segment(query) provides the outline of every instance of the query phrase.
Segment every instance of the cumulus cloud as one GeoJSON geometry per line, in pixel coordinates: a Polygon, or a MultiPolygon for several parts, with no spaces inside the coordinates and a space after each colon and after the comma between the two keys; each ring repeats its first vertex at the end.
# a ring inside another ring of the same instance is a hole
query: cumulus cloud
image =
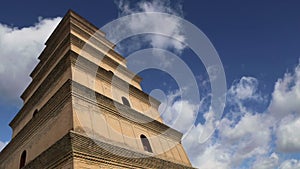
{"type": "MultiPolygon", "coordinates": [[[[217,168],[224,169],[238,167],[247,159],[259,157],[267,153],[269,148],[269,143],[271,139],[271,130],[267,128],[269,123],[266,123],[264,115],[251,112],[244,103],[245,100],[253,100],[257,101],[263,98],[257,89],[258,83],[257,79],[250,77],[242,77],[241,79],[232,85],[228,92],[229,101],[231,105],[238,105],[240,109],[232,108],[227,115],[223,119],[219,121],[219,125],[216,129],[217,136],[215,135],[207,140],[210,135],[206,135],[207,128],[216,127],[214,124],[210,124],[213,120],[213,112],[209,110],[202,116],[206,122],[202,124],[199,123],[191,126],[198,109],[194,109],[197,105],[189,101],[177,97],[181,95],[179,91],[168,94],[168,103],[162,103],[161,107],[165,107],[164,112],[162,115],[163,120],[172,127],[185,132],[187,131],[185,127],[186,126],[192,127],[191,128],[186,136],[183,140],[183,144],[189,156],[192,163],[195,167],[208,169],[217,168]],[[238,114],[233,118],[233,114],[238,114]],[[239,112],[244,109],[243,113],[239,112]]],[[[206,104],[207,99],[203,98],[199,105],[201,106],[206,104]]]]}
{"type": "MultiPolygon", "coordinates": [[[[269,144],[271,140],[271,131],[268,127],[268,123],[266,123],[264,115],[259,114],[255,114],[250,111],[242,113],[241,115],[236,117],[240,120],[236,121],[236,119],[223,118],[218,128],[219,136],[218,140],[219,144],[223,146],[223,151],[230,152],[230,160],[226,162],[232,167],[237,167],[245,162],[245,160],[252,158],[256,158],[267,153],[269,149],[269,144]]],[[[239,112],[230,112],[236,114],[239,112]]],[[[241,108],[245,110],[248,108],[241,108]]]]}
{"type": "Polygon", "coordinates": [[[291,152],[300,152],[300,132],[297,131],[300,131],[300,118],[296,118],[295,120],[294,116],[290,116],[285,118],[281,121],[280,122],[276,131],[276,138],[277,136],[276,144],[279,151],[288,153],[291,152]]]}
{"type": "MultiPolygon", "coordinates": [[[[206,103],[195,103],[190,100],[183,100],[178,97],[178,93],[173,93],[169,95],[168,102],[162,104],[164,108],[164,112],[162,116],[165,122],[180,131],[185,132],[191,127],[191,129],[182,142],[189,156],[192,163],[195,167],[206,169],[216,168],[221,169],[242,168],[243,164],[247,163],[248,168],[259,169],[280,167],[278,169],[296,169],[300,168],[300,161],[296,159],[289,159],[282,162],[281,155],[274,153],[272,145],[274,135],[276,138],[275,145],[280,152],[288,153],[300,151],[300,135],[294,131],[299,131],[300,121],[300,64],[291,72],[287,73],[276,82],[267,112],[257,112],[252,109],[245,102],[250,101],[258,103],[266,99],[258,90],[258,80],[253,77],[243,77],[234,83],[228,90],[228,104],[231,105],[225,116],[221,119],[214,135],[204,143],[202,139],[202,136],[207,124],[193,124],[195,116],[198,112],[198,106],[206,103]]],[[[1,99],[15,100],[30,81],[29,74],[37,62],[37,57],[43,48],[43,44],[61,18],[55,18],[53,19],[40,19],[39,22],[32,26],[23,28],[14,28],[0,23],[0,70],[1,86],[0,84],[1,99]]],[[[117,1],[122,15],[126,15],[138,12],[151,12],[155,11],[179,15],[182,15],[180,3],[175,11],[170,5],[170,1],[163,2],[156,0],[148,2],[143,1],[133,6],[127,1],[117,1]]],[[[147,26],[152,26],[156,29],[162,29],[161,24],[168,22],[173,23],[167,27],[163,27],[165,32],[172,32],[175,38],[184,41],[184,37],[180,31],[180,23],[174,21],[169,18],[157,18],[149,23],[139,20],[132,20],[132,30],[143,29],[147,26]]],[[[142,39],[153,47],[168,49],[171,48],[180,53],[186,47],[176,41],[171,41],[167,38],[155,35],[147,35],[142,39]]],[[[213,113],[208,110],[203,117],[206,122],[210,121],[213,113]]],[[[0,152],[7,143],[5,142],[0,142],[0,152]]],[[[125,46],[133,49],[142,45],[133,46],[129,45],[125,46]]]]}
{"type": "Polygon", "coordinates": [[[193,163],[196,167],[206,169],[216,169],[214,168],[223,169],[229,169],[231,168],[230,163],[227,162],[230,161],[230,152],[224,151],[222,145],[218,144],[211,144],[206,147],[202,154],[193,159],[193,163]]]}
{"type": "Polygon", "coordinates": [[[199,105],[193,103],[188,100],[185,100],[180,98],[181,94],[180,90],[169,94],[164,102],[162,102],[159,108],[159,111],[165,123],[175,129],[184,133],[185,133],[193,126],[196,119],[197,114],[199,106],[199,105]]]}
{"type": "Polygon", "coordinates": [[[284,74],[283,78],[279,78],[275,84],[274,90],[272,94],[272,98],[269,106],[268,111],[270,114],[271,118],[273,118],[276,125],[275,127],[276,141],[277,150],[287,153],[294,152],[300,152],[300,146],[299,139],[300,141],[300,136],[299,132],[294,131],[299,131],[300,127],[300,67],[300,62],[293,70],[292,72],[288,72],[284,74]]]}
{"type": "Polygon", "coordinates": [[[243,116],[239,122],[235,125],[233,121],[228,121],[228,119],[223,119],[222,123],[219,129],[221,138],[224,146],[228,146],[231,147],[231,151],[233,152],[232,156],[234,160],[231,162],[238,164],[245,159],[253,157],[267,153],[269,148],[269,144],[271,140],[271,130],[269,130],[264,122],[264,118],[259,114],[251,115],[251,113],[247,113],[247,114],[243,116]]]}
{"type": "Polygon", "coordinates": [[[295,159],[289,159],[291,160],[287,160],[283,162],[282,163],[279,168],[280,169],[299,169],[300,167],[300,161],[295,159]]]}
{"type": "MultiPolygon", "coordinates": [[[[206,124],[198,124],[194,126],[189,134],[183,141],[183,143],[191,160],[195,167],[209,169],[215,168],[226,169],[239,167],[241,165],[247,160],[253,158],[257,158],[268,153],[271,136],[272,131],[268,127],[268,123],[265,122],[266,117],[264,115],[251,112],[244,103],[243,100],[259,100],[262,98],[257,89],[258,80],[251,77],[243,77],[233,85],[228,91],[228,97],[232,97],[229,101],[231,105],[239,104],[239,109],[231,108],[227,115],[220,120],[215,132],[217,133],[204,143],[201,140],[206,124]],[[244,110],[243,114],[239,110],[244,110]],[[234,113],[237,116],[233,117],[234,113]]],[[[205,113],[209,115],[209,112],[205,113]]],[[[209,121],[209,118],[205,119],[209,121]]]]}
{"type": "Polygon", "coordinates": [[[272,153],[269,157],[258,158],[254,163],[252,167],[254,169],[273,169],[277,167],[279,162],[279,157],[276,153],[272,153]]]}
{"type": "Polygon", "coordinates": [[[195,126],[192,129],[188,135],[183,139],[182,143],[185,148],[193,166],[198,168],[213,169],[213,168],[224,169],[230,168],[230,152],[226,151],[223,146],[213,138],[210,139],[204,143],[202,141],[200,138],[204,130],[204,126],[199,123],[195,126]]]}
{"type": "Polygon", "coordinates": [[[37,57],[44,47],[44,43],[48,37],[57,25],[61,18],[56,18],[50,19],[44,18],[39,18],[39,21],[35,25],[21,28],[13,27],[0,23],[0,60],[1,58],[0,67],[0,94],[1,92],[0,100],[4,102],[12,102],[17,100],[22,92],[30,81],[29,75],[32,70],[37,63],[38,62],[37,57]]]}
{"type": "MultiPolygon", "coordinates": [[[[117,0],[115,1],[120,11],[120,16],[128,15],[138,13],[144,12],[143,17],[148,19],[144,19],[137,16],[131,16],[130,22],[125,25],[129,25],[131,32],[140,32],[140,30],[148,30],[145,28],[153,28],[150,30],[156,30],[162,33],[160,35],[154,34],[146,34],[140,37],[133,37],[130,42],[118,44],[117,49],[122,53],[130,53],[141,48],[148,44],[152,47],[156,48],[167,49],[171,50],[180,54],[185,48],[185,45],[180,42],[184,42],[185,38],[181,31],[181,23],[177,18],[166,15],[159,18],[150,16],[148,13],[154,12],[158,12],[165,13],[178,16],[182,16],[182,6],[180,2],[167,0],[160,1],[160,0],[145,1],[141,1],[137,3],[133,3],[128,0],[117,0]],[[166,37],[163,35],[170,35],[171,33],[172,37],[166,37]]],[[[113,33],[107,32],[107,37],[113,41],[113,33]]]]}
{"type": "Polygon", "coordinates": [[[165,123],[180,131],[184,133],[194,124],[198,108],[198,106],[193,104],[186,100],[179,100],[181,101],[176,101],[169,107],[163,112],[162,116],[164,120],[165,123]]]}
{"type": "Polygon", "coordinates": [[[296,131],[300,130],[299,104],[300,102],[299,96],[300,82],[300,63],[293,71],[285,74],[283,78],[279,78],[275,85],[272,96],[269,101],[266,98],[258,89],[258,80],[252,77],[243,77],[234,83],[229,89],[227,95],[228,107],[224,116],[220,121],[215,133],[206,143],[201,143],[200,139],[206,124],[195,124],[189,134],[183,139],[183,144],[192,162],[195,167],[208,169],[217,168],[223,169],[236,168],[270,169],[277,168],[283,169],[300,168],[300,161],[295,159],[290,159],[283,161],[282,158],[285,159],[284,153],[300,153],[300,143],[299,145],[300,136],[296,131]],[[257,104],[261,104],[263,102],[270,102],[265,111],[258,112],[250,107],[254,106],[246,103],[250,102],[257,104]],[[281,152],[279,155],[275,151],[281,152]]]}
{"type": "Polygon", "coordinates": [[[300,65],[299,65],[292,71],[294,72],[285,73],[284,77],[279,79],[278,80],[275,85],[274,91],[272,95],[272,98],[269,110],[272,114],[278,118],[280,118],[287,115],[291,113],[295,113],[299,115],[300,115],[300,65]]]}

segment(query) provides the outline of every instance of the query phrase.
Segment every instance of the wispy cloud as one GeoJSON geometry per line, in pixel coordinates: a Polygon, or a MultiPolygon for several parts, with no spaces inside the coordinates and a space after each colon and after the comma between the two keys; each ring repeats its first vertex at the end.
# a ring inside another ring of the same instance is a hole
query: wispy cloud
{"type": "Polygon", "coordinates": [[[17,100],[22,92],[30,81],[29,75],[32,70],[37,63],[38,62],[37,57],[44,47],[44,43],[56,26],[61,19],[62,18],[45,19],[47,18],[39,18],[38,22],[32,26],[20,28],[15,27],[11,27],[0,23],[0,60],[1,58],[0,67],[0,94],[1,92],[0,101],[7,103],[12,102],[17,100]]]}
{"type": "Polygon", "coordinates": [[[162,1],[158,0],[146,1],[144,0],[137,3],[134,3],[128,0],[116,0],[115,2],[119,9],[119,17],[123,16],[138,13],[144,12],[143,16],[149,15],[148,20],[143,20],[136,16],[132,16],[130,23],[126,23],[129,25],[133,32],[140,32],[137,30],[143,30],[150,27],[154,30],[158,30],[163,33],[167,35],[172,34],[172,37],[166,37],[162,35],[150,34],[143,35],[141,36],[133,37],[128,41],[127,39],[126,43],[120,43],[118,46],[118,50],[122,53],[127,54],[146,46],[150,46],[156,48],[166,49],[171,50],[179,54],[185,49],[185,45],[177,40],[179,40],[183,42],[185,38],[182,34],[181,29],[181,24],[179,20],[174,17],[171,17],[167,15],[163,17],[157,18],[152,17],[147,13],[152,12],[160,12],[174,15],[182,17],[183,16],[182,5],[179,1],[175,1],[165,0],[162,1]]]}

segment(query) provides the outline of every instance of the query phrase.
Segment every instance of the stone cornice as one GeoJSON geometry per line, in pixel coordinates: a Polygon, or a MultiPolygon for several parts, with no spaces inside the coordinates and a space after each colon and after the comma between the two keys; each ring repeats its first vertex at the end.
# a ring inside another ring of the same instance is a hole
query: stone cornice
{"type": "Polygon", "coordinates": [[[72,59],[72,63],[74,67],[80,68],[84,70],[92,75],[95,75],[102,80],[103,80],[112,85],[115,87],[119,87],[117,88],[128,90],[126,89],[127,85],[129,87],[129,91],[131,95],[135,96],[144,102],[148,104],[149,102],[149,98],[154,104],[155,102],[156,110],[160,104],[160,102],[151,96],[132,85],[120,78],[116,75],[113,74],[113,72],[105,70],[92,62],[79,55],[78,55],[77,59],[74,60],[74,58],[72,59]],[[117,83],[112,83],[112,79],[114,78],[114,82],[119,82],[117,83]],[[97,71],[97,72],[94,71],[98,70],[97,71]]]}
{"type": "Polygon", "coordinates": [[[63,57],[60,61],[53,69],[39,86],[35,91],[27,102],[26,102],[18,113],[10,123],[9,125],[13,128],[16,126],[14,125],[19,123],[21,119],[23,119],[25,115],[31,111],[33,111],[35,106],[45,94],[49,92],[49,89],[59,82],[58,81],[59,77],[61,77],[62,73],[62,72],[66,72],[67,68],[71,67],[71,61],[70,56],[75,55],[77,55],[73,52],[69,51],[63,57]]]}
{"type": "MultiPolygon", "coordinates": [[[[58,46],[57,50],[54,51],[49,57],[47,61],[47,63],[41,63],[44,61],[40,61],[36,68],[39,67],[41,67],[43,64],[43,70],[40,70],[35,76],[32,81],[29,85],[25,90],[21,96],[21,97],[24,101],[27,100],[28,100],[29,95],[37,88],[39,83],[41,83],[42,79],[51,71],[51,67],[53,67],[61,58],[61,57],[65,55],[65,53],[69,51],[70,49],[70,34],[63,39],[63,40],[58,46]]],[[[34,71],[37,70],[39,69],[34,69],[34,71]]]]}
{"type": "MultiPolygon", "coordinates": [[[[95,57],[101,56],[104,54],[97,49],[96,49],[87,43],[83,40],[76,36],[71,33],[70,29],[76,29],[74,28],[80,29],[70,21],[68,22],[63,20],[58,27],[63,27],[58,30],[57,29],[58,33],[52,33],[54,34],[58,34],[55,39],[55,43],[50,45],[48,44],[41,54],[40,57],[40,61],[34,69],[30,75],[33,79],[32,83],[28,86],[21,96],[25,103],[29,96],[30,92],[36,88],[41,80],[49,70],[52,65],[60,59],[60,57],[67,49],[71,47],[71,43],[79,48],[89,48],[88,52],[93,52],[92,56],[95,57]]],[[[129,70],[115,61],[111,58],[109,56],[105,55],[102,61],[107,64],[111,65],[112,67],[117,68],[128,77],[133,77],[133,80],[140,84],[142,78],[129,71],[129,70]]],[[[102,46],[103,49],[107,48],[108,52],[108,55],[113,55],[114,57],[118,57],[114,55],[119,55],[113,50],[108,47],[101,41],[94,39],[93,44],[98,46],[102,46]]],[[[125,60],[122,56],[118,56],[123,63],[125,60]]],[[[88,34],[81,30],[80,34],[88,34]]],[[[85,35],[88,36],[90,35],[85,35]]]]}
{"type": "MultiPolygon", "coordinates": [[[[79,34],[86,39],[94,38],[94,41],[98,41],[102,43],[108,47],[110,49],[114,49],[115,45],[115,44],[112,43],[105,38],[104,32],[103,32],[99,29],[98,28],[91,30],[92,29],[85,24],[86,23],[89,21],[83,21],[77,17],[72,17],[71,20],[71,30],[79,34]]],[[[118,59],[123,60],[124,60],[124,57],[122,56],[118,56],[121,57],[118,59]]]]}
{"type": "Polygon", "coordinates": [[[94,140],[85,136],[84,136],[72,131],[71,131],[35,159],[27,164],[24,169],[31,169],[35,167],[44,166],[51,168],[54,168],[60,164],[62,160],[73,159],[80,159],[84,162],[93,163],[100,166],[118,166],[124,168],[163,168],[186,169],[190,169],[194,168],[183,164],[176,163],[159,158],[155,157],[145,154],[137,152],[108,143],[98,140],[94,140]],[[141,157],[139,158],[130,158],[132,157],[141,157]]]}
{"type": "Polygon", "coordinates": [[[116,52],[114,50],[115,44],[114,44],[106,39],[105,37],[105,33],[103,32],[98,28],[84,18],[77,14],[73,11],[70,10],[69,13],[70,14],[71,30],[72,30],[82,35],[87,39],[90,39],[91,42],[99,42],[102,44],[103,44],[109,48],[109,53],[120,62],[126,62],[125,58],[116,52]]]}
{"type": "Polygon", "coordinates": [[[182,164],[176,163],[159,158],[155,157],[150,154],[133,151],[126,148],[120,147],[112,143],[108,143],[101,140],[95,140],[72,131],[70,133],[73,142],[72,146],[75,157],[97,162],[102,162],[113,165],[117,164],[124,167],[127,166],[126,168],[171,168],[178,169],[193,168],[182,164]]]}
{"type": "Polygon", "coordinates": [[[70,22],[67,21],[69,20],[66,16],[59,24],[55,29],[53,33],[50,36],[47,41],[45,49],[42,52],[38,58],[40,61],[38,64],[31,73],[30,75],[33,79],[37,75],[43,66],[47,63],[48,59],[52,58],[53,53],[58,49],[60,49],[61,42],[64,41],[67,36],[69,36],[70,32],[69,26],[70,28],[70,22]],[[49,39],[52,39],[50,42],[49,39]]]}
{"type": "Polygon", "coordinates": [[[91,104],[100,108],[104,111],[108,112],[113,115],[130,121],[130,122],[144,127],[151,130],[157,134],[161,134],[177,142],[180,142],[182,137],[182,133],[179,132],[158,121],[147,116],[142,113],[132,109],[111,99],[84,86],[76,82],[73,82],[72,90],[73,92],[73,96],[74,96],[91,104]],[[96,100],[92,99],[90,99],[94,97],[92,96],[95,96],[96,100]]]}
{"type": "MultiPolygon", "coordinates": [[[[71,36],[71,43],[80,49],[82,49],[86,52],[99,59],[103,62],[113,67],[114,68],[118,68],[118,70],[125,74],[127,77],[131,78],[138,83],[140,83],[142,79],[141,77],[135,74],[122,65],[110,58],[109,56],[105,55],[100,51],[76,36],[72,35],[74,36],[71,36]]],[[[98,43],[94,42],[97,46],[101,46],[101,43],[98,43]]],[[[105,45],[104,47],[103,44],[101,48],[104,48],[105,50],[105,45]]]]}
{"type": "MultiPolygon", "coordinates": [[[[93,65],[97,67],[96,70],[98,69],[97,76],[103,78],[110,83],[113,75],[112,72],[106,70],[80,56],[76,53],[72,51],[68,51],[61,59],[44,80],[34,92],[18,113],[11,122],[10,125],[13,129],[15,124],[20,122],[18,121],[25,117],[25,113],[29,113],[36,104],[50,88],[54,83],[61,75],[61,72],[65,72],[67,68],[71,66],[70,59],[72,63],[72,64],[77,66],[81,65],[86,69],[92,71],[96,69],[91,70],[91,66],[86,66],[89,65],[93,65]],[[80,61],[89,62],[83,65],[79,62],[78,61],[78,57],[81,57],[80,61]]],[[[150,96],[139,89],[129,84],[121,79],[118,80],[124,82],[122,83],[126,83],[130,86],[130,90],[131,94],[135,95],[142,100],[143,100],[148,103],[148,99],[147,98],[152,97],[150,96]]],[[[57,59],[53,58],[49,60],[48,68],[49,67],[53,65],[56,60],[57,59]]],[[[31,86],[37,85],[38,81],[33,81],[29,86],[27,90],[26,91],[31,89],[31,86]]],[[[67,37],[65,43],[67,47],[69,37],[68,39],[67,37]]],[[[155,105],[157,105],[161,104],[157,101],[156,100],[157,104],[155,105]]],[[[150,98],[154,101],[156,99],[152,98],[150,98]]],[[[119,78],[115,76],[114,78],[119,78]]],[[[64,49],[62,46],[62,50],[64,49]]],[[[57,54],[61,54],[60,52],[57,54]]],[[[39,75],[39,77],[43,77],[41,76],[39,75]]]]}
{"type": "Polygon", "coordinates": [[[41,68],[47,61],[52,52],[55,51],[60,43],[64,38],[65,36],[69,35],[72,31],[76,32],[81,35],[87,39],[94,39],[93,42],[100,43],[109,49],[109,54],[121,62],[126,62],[125,58],[116,52],[113,49],[115,45],[109,41],[105,38],[105,33],[100,30],[95,26],[84,18],[80,16],[70,9],[65,16],[55,29],[46,42],[46,47],[38,58],[41,60],[40,62],[30,75],[33,79],[34,78],[41,68]]]}

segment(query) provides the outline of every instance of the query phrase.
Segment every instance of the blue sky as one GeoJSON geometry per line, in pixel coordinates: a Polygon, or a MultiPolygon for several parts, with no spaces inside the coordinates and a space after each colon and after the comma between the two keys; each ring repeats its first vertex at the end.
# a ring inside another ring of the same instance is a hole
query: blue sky
{"type": "MultiPolygon", "coordinates": [[[[300,168],[300,137],[299,133],[300,125],[300,67],[299,59],[300,55],[300,2],[272,0],[260,1],[187,1],[112,1],[108,0],[83,2],[78,0],[63,2],[57,0],[45,2],[31,0],[24,4],[11,0],[0,7],[0,106],[0,147],[4,145],[10,140],[11,130],[8,125],[23,103],[19,97],[30,81],[29,74],[38,61],[36,59],[43,48],[43,44],[52,31],[68,9],[72,9],[100,28],[109,22],[121,16],[139,12],[146,12],[153,11],[174,14],[192,23],[205,33],[217,51],[223,64],[227,83],[227,100],[225,110],[212,136],[203,143],[200,136],[207,126],[211,116],[210,105],[210,84],[207,72],[201,61],[188,47],[179,45],[167,37],[157,37],[153,35],[142,35],[127,39],[118,44],[118,51],[126,56],[143,48],[156,47],[172,52],[182,59],[192,71],[199,87],[201,102],[182,98],[177,90],[181,88],[170,74],[157,70],[149,70],[138,73],[144,78],[142,86],[145,91],[149,93],[155,89],[161,89],[169,100],[162,103],[167,106],[163,115],[164,120],[170,125],[186,133],[186,124],[191,124],[191,129],[183,141],[184,146],[194,166],[201,168],[275,168],[285,169],[300,168]],[[183,119],[181,124],[173,121],[177,118],[183,119]],[[190,123],[198,112],[196,123],[190,123]]],[[[180,29],[170,26],[164,29],[174,31],[176,36],[180,36],[180,29]]],[[[161,18],[153,22],[154,27],[159,24],[161,18]]],[[[170,62],[163,58],[162,63],[170,62]]]]}

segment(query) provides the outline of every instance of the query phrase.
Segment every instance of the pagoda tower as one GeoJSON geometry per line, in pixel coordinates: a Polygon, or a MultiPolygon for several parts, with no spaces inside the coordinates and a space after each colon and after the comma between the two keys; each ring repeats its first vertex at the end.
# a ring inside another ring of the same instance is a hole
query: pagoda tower
{"type": "Polygon", "coordinates": [[[13,131],[11,142],[0,152],[0,169],[46,169],[50,168],[69,169],[130,168],[193,168],[181,144],[182,134],[164,124],[158,111],[159,101],[142,91],[140,84],[142,79],[126,68],[126,59],[114,50],[114,45],[105,38],[105,33],[74,12],[69,10],[57,27],[46,42],[46,47],[40,55],[38,64],[30,74],[32,81],[21,96],[24,103],[22,107],[10,124],[13,131]]]}

